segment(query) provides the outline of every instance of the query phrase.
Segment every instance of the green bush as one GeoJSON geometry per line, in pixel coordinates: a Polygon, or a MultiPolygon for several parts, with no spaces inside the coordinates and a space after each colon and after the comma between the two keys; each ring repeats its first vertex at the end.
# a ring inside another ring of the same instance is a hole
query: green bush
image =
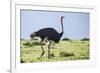
{"type": "Polygon", "coordinates": [[[63,51],[59,53],[59,56],[62,57],[74,56],[74,53],[68,53],[63,51]]]}
{"type": "Polygon", "coordinates": [[[32,43],[28,41],[24,43],[23,44],[23,45],[28,47],[32,47],[32,43]]]}
{"type": "MultiPolygon", "coordinates": [[[[23,45],[29,47],[36,46],[40,45],[40,43],[35,41],[36,42],[32,42],[28,41],[24,43],[23,44],[23,45]]],[[[42,45],[45,45],[45,43],[42,43],[42,45]]]]}

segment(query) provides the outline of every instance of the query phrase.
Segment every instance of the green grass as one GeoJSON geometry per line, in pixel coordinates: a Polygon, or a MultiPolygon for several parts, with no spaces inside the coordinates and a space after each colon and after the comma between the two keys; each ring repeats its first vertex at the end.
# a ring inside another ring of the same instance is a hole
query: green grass
{"type": "Polygon", "coordinates": [[[87,59],[85,60],[89,59],[89,41],[71,40],[73,41],[61,41],[57,44],[53,43],[51,46],[51,53],[55,56],[52,56],[49,60],[47,56],[48,52],[48,47],[47,49],[48,43],[45,43],[44,47],[45,53],[43,57],[41,59],[40,57],[41,51],[42,53],[41,49],[41,45],[40,47],[39,42],[38,40],[33,41],[35,40],[32,41],[28,40],[21,40],[21,47],[20,45],[21,49],[20,48],[21,52],[21,56],[20,57],[23,63],[27,63],[38,62],[49,62],[62,61],[77,60],[83,60],[87,59]],[[28,41],[28,45],[26,44],[28,41]]]}

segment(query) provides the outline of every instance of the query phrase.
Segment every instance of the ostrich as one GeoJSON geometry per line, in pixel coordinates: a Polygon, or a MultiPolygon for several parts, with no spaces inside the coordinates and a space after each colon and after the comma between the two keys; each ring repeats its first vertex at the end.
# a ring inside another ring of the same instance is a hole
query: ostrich
{"type": "Polygon", "coordinates": [[[32,39],[36,36],[41,38],[41,42],[40,43],[42,49],[41,58],[43,56],[45,52],[43,46],[43,44],[42,44],[45,38],[47,38],[49,42],[48,47],[48,58],[50,58],[50,50],[51,42],[54,41],[55,43],[59,42],[59,41],[62,36],[64,32],[63,25],[63,20],[64,16],[61,16],[61,27],[62,31],[60,33],[58,32],[53,28],[44,28],[39,30],[35,32],[32,32],[30,35],[31,40],[32,39]]]}

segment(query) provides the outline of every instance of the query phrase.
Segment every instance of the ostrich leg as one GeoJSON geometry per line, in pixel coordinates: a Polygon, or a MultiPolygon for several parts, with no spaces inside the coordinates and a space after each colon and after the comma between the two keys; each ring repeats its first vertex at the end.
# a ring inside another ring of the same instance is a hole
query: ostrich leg
{"type": "Polygon", "coordinates": [[[42,46],[43,38],[40,43],[41,45],[42,50],[41,57],[43,56],[45,52],[44,51],[43,44],[42,46]]]}
{"type": "Polygon", "coordinates": [[[49,41],[48,50],[48,58],[50,58],[50,51],[51,41],[49,41]]]}

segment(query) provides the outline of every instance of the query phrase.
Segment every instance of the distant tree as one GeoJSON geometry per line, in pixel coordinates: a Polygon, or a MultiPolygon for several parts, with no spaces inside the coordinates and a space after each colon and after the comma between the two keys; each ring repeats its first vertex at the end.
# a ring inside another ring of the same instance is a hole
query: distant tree
{"type": "Polygon", "coordinates": [[[64,38],[61,40],[66,41],[70,41],[72,40],[68,38],[64,38]]]}
{"type": "Polygon", "coordinates": [[[82,41],[89,41],[91,39],[87,38],[83,38],[83,39],[80,40],[82,41]]]}
{"type": "Polygon", "coordinates": [[[22,38],[21,38],[20,40],[26,40],[22,38]]]}

